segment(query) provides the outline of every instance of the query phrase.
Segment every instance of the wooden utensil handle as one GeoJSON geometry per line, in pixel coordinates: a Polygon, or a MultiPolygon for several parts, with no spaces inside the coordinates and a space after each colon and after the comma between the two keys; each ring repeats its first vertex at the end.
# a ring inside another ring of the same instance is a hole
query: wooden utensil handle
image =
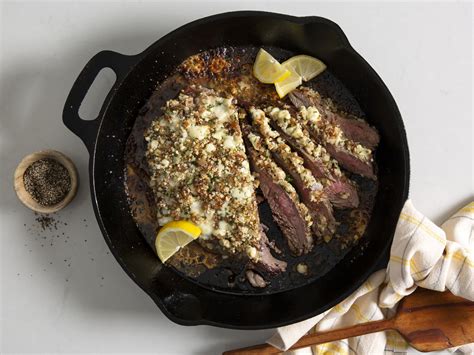
{"type": "MultiPolygon", "coordinates": [[[[349,327],[325,332],[309,334],[303,337],[290,348],[292,350],[333,341],[344,339],[390,329],[393,329],[393,322],[392,318],[387,320],[383,320],[359,324],[349,327]]],[[[282,351],[268,344],[261,344],[255,346],[227,351],[222,354],[225,355],[259,355],[278,354],[282,352],[282,351]]]]}

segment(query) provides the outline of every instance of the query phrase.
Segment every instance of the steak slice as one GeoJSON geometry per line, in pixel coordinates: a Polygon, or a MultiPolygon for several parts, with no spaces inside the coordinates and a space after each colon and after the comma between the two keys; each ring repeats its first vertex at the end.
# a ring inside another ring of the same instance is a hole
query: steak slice
{"type": "Polygon", "coordinates": [[[303,159],[305,167],[310,170],[314,177],[318,179],[323,185],[326,193],[332,205],[337,208],[353,208],[358,207],[359,201],[357,190],[355,186],[341,171],[336,160],[330,158],[325,148],[313,141],[308,131],[289,111],[274,107],[268,107],[265,111],[271,119],[270,124],[280,135],[283,140],[303,159]]]}
{"type": "Polygon", "coordinates": [[[287,262],[276,259],[271,253],[270,248],[270,243],[267,236],[262,229],[260,238],[261,242],[260,249],[258,252],[258,262],[252,265],[254,269],[258,271],[263,272],[267,274],[274,275],[286,271],[287,262]]]}
{"type": "Polygon", "coordinates": [[[273,130],[269,124],[269,119],[262,110],[251,108],[250,112],[252,116],[254,129],[258,131],[256,135],[263,143],[271,153],[274,160],[291,178],[292,182],[299,194],[301,200],[307,207],[313,220],[312,228],[314,232],[318,237],[322,237],[326,240],[330,239],[335,230],[335,220],[332,212],[332,208],[323,190],[323,186],[322,182],[316,179],[311,172],[304,165],[304,160],[296,153],[282,140],[277,131],[273,130]]]}
{"type": "Polygon", "coordinates": [[[380,137],[377,130],[362,119],[339,112],[331,100],[324,99],[315,91],[305,87],[295,90],[289,94],[290,100],[296,108],[314,106],[320,111],[325,120],[329,120],[331,124],[338,125],[344,133],[347,138],[362,145],[372,149],[379,145],[380,137]]]}
{"type": "Polygon", "coordinates": [[[305,205],[300,202],[297,194],[292,185],[287,182],[285,172],[275,164],[271,157],[270,152],[263,147],[257,137],[252,133],[248,125],[243,124],[243,130],[247,145],[247,151],[251,166],[256,173],[258,178],[261,190],[272,212],[274,219],[280,228],[288,244],[289,249],[293,254],[298,256],[306,253],[311,250],[313,243],[310,228],[312,224],[312,220],[308,210],[305,205]]]}
{"type": "Polygon", "coordinates": [[[265,232],[263,225],[262,224],[260,240],[261,242],[260,248],[258,251],[258,262],[251,261],[246,272],[246,278],[253,287],[262,288],[267,286],[267,282],[263,276],[270,277],[286,271],[287,263],[277,259],[273,256],[270,250],[271,245],[265,232]]]}
{"type": "Polygon", "coordinates": [[[334,113],[334,123],[340,126],[346,137],[349,139],[359,143],[364,146],[373,149],[377,147],[380,141],[380,137],[376,129],[370,126],[366,121],[356,118],[348,118],[334,113]]]}
{"type": "Polygon", "coordinates": [[[373,154],[372,150],[378,145],[380,138],[377,130],[361,119],[339,112],[331,100],[322,98],[317,92],[309,88],[301,88],[290,93],[290,100],[296,107],[300,109],[300,113],[314,139],[321,142],[334,159],[335,159],[346,169],[350,171],[372,179],[376,179],[373,166],[373,154]]]}
{"type": "Polygon", "coordinates": [[[333,157],[346,169],[352,172],[371,179],[376,180],[376,176],[374,172],[373,164],[370,162],[364,162],[352,154],[344,150],[340,149],[336,146],[332,144],[327,144],[326,148],[329,153],[333,157]]]}
{"type": "Polygon", "coordinates": [[[327,194],[330,201],[334,207],[339,208],[357,208],[359,205],[359,197],[356,188],[352,182],[344,176],[342,176],[337,180],[330,183],[325,189],[326,194],[327,194]]]}
{"type": "Polygon", "coordinates": [[[302,107],[308,107],[314,105],[313,101],[310,96],[306,95],[301,89],[296,89],[292,91],[288,94],[291,103],[298,109],[302,107]]]}
{"type": "Polygon", "coordinates": [[[301,107],[298,116],[307,128],[313,140],[321,142],[332,157],[337,160],[340,165],[351,172],[376,180],[376,176],[374,172],[373,159],[373,154],[372,150],[357,143],[347,138],[344,133],[338,125],[332,124],[330,120],[325,120],[323,116],[315,106],[301,107]]]}
{"type": "Polygon", "coordinates": [[[288,162],[277,153],[273,153],[273,156],[276,163],[283,168],[288,175],[291,176],[293,184],[298,192],[302,201],[308,208],[313,220],[312,230],[317,236],[329,238],[335,232],[335,219],[333,215],[332,206],[326,198],[322,198],[317,201],[313,200],[312,195],[312,190],[306,186],[301,177],[288,163],[288,162]]]}
{"type": "Polygon", "coordinates": [[[307,230],[308,225],[304,218],[300,213],[296,204],[280,185],[274,182],[270,175],[265,170],[261,170],[257,169],[262,191],[272,211],[273,216],[275,220],[280,227],[287,240],[289,248],[294,254],[299,256],[308,252],[311,250],[312,244],[308,235],[307,230]]]}

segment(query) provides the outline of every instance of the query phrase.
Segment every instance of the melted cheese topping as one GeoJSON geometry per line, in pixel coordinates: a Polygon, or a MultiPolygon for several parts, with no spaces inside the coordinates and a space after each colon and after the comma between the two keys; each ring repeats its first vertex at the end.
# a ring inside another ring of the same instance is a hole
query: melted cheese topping
{"type": "MultiPolygon", "coordinates": [[[[265,111],[284,133],[292,137],[298,148],[304,151],[310,156],[317,161],[320,161],[328,170],[332,174],[336,176],[341,176],[342,173],[336,160],[332,159],[326,149],[312,139],[307,129],[294,117],[292,117],[289,111],[274,107],[268,107],[265,111]]],[[[320,119],[319,111],[315,110],[310,117],[314,121],[320,119]]]]}
{"type": "Polygon", "coordinates": [[[297,153],[293,152],[289,146],[280,138],[279,133],[271,128],[268,118],[263,111],[259,109],[251,108],[250,110],[253,120],[254,125],[257,127],[266,144],[270,151],[277,153],[279,157],[283,160],[285,166],[299,176],[304,186],[310,193],[312,201],[318,201],[322,196],[322,192],[323,186],[304,165],[304,160],[297,153]]]}

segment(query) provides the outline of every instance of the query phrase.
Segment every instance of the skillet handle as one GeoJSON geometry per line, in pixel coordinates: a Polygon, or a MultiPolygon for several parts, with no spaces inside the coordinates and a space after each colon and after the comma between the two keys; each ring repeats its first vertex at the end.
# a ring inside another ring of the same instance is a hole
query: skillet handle
{"type": "Polygon", "coordinates": [[[136,61],[136,56],[129,56],[111,51],[101,51],[91,58],[79,75],[74,83],[65,103],[63,111],[63,123],[84,142],[90,154],[93,153],[98,131],[100,124],[100,117],[104,108],[109,100],[110,94],[116,90],[121,84],[131,68],[136,61]],[[105,100],[98,116],[93,120],[84,120],[79,117],[79,109],[86,95],[99,72],[105,68],[110,68],[116,73],[116,80],[105,100]]]}

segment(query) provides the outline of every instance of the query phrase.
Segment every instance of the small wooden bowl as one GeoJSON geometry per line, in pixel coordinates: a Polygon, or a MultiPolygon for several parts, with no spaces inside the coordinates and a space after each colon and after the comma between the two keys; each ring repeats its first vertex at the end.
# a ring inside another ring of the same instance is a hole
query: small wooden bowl
{"type": "Polygon", "coordinates": [[[78,186],[78,176],[76,167],[68,157],[58,151],[52,150],[45,150],[30,154],[24,157],[16,169],[14,175],[14,186],[17,196],[23,204],[32,210],[41,213],[53,213],[60,210],[70,203],[76,194],[78,186]],[[23,176],[27,168],[34,162],[46,158],[54,159],[64,166],[68,170],[71,181],[71,188],[69,192],[62,201],[54,205],[48,206],[43,206],[34,200],[29,193],[25,189],[23,176]]]}

